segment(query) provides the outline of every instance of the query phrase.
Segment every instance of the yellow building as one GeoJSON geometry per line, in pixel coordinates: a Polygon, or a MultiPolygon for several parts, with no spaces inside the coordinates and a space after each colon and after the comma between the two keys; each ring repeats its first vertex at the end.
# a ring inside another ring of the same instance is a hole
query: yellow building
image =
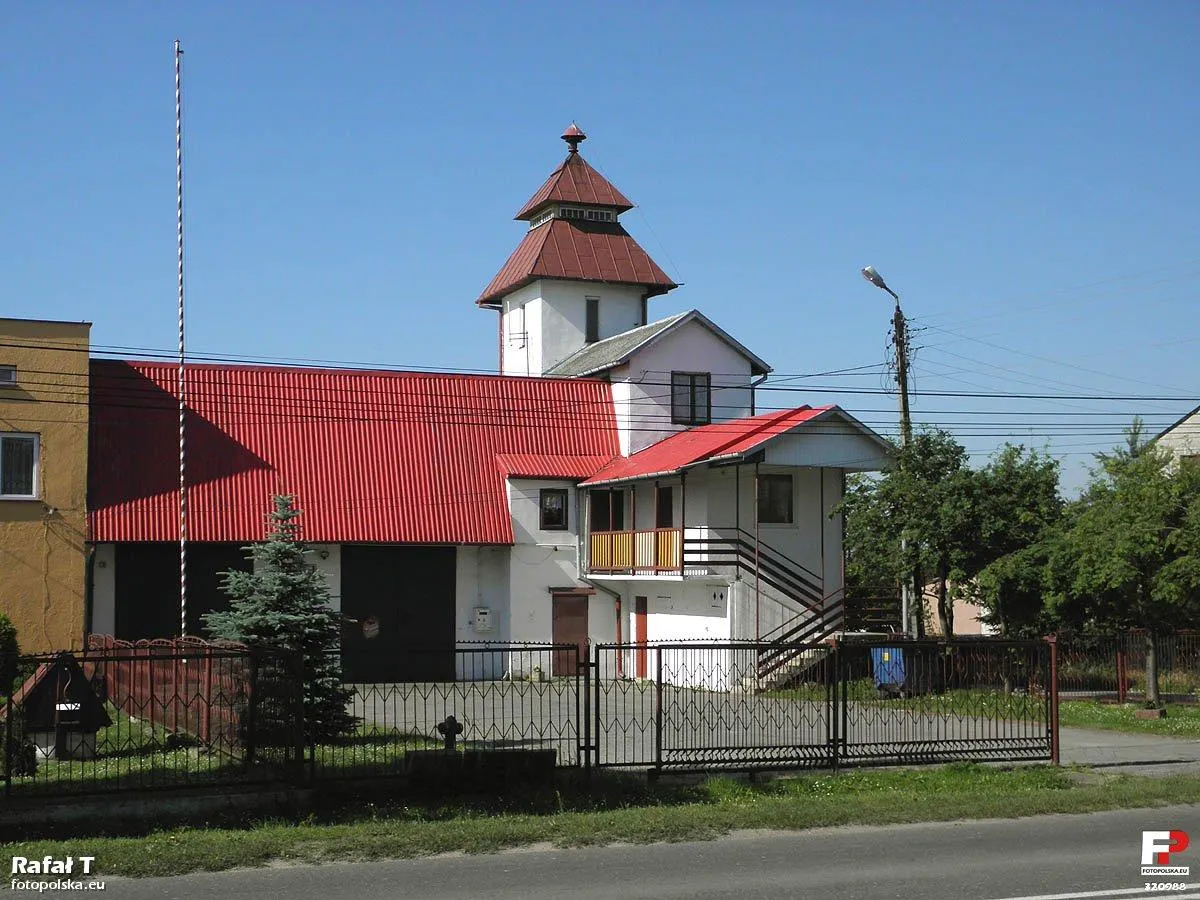
{"type": "Polygon", "coordinates": [[[83,641],[86,585],[86,518],[90,324],[0,318],[0,610],[14,622],[22,650],[32,652],[81,647],[83,641]]]}

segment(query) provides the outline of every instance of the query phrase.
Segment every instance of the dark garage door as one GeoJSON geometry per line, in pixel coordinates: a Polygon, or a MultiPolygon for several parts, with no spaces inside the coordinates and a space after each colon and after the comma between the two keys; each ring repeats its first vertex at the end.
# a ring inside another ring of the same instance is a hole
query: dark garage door
{"type": "MultiPolygon", "coordinates": [[[[175,637],[179,634],[180,624],[179,545],[175,543],[131,543],[116,545],[115,566],[115,586],[116,598],[115,625],[116,637],[128,640],[175,637]]],[[[252,568],[240,544],[188,543],[187,548],[188,634],[206,637],[201,617],[204,613],[228,609],[229,599],[222,590],[223,572],[230,570],[248,571],[252,568]]]]}
{"type": "Polygon", "coordinates": [[[343,545],[341,557],[341,609],[347,620],[343,629],[343,680],[359,683],[410,681],[441,681],[454,679],[455,548],[451,546],[383,545],[343,545]]]}

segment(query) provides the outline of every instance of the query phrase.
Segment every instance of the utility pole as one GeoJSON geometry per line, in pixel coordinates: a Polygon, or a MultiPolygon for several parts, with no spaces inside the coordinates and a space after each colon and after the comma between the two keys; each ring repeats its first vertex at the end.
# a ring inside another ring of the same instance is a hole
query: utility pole
{"type": "MultiPolygon", "coordinates": [[[[896,355],[896,379],[899,390],[901,445],[903,451],[907,451],[911,443],[912,435],[908,390],[908,341],[905,317],[901,309],[899,296],[889,287],[872,265],[861,269],[864,278],[893,297],[895,304],[893,319],[893,337],[896,355]]],[[[903,580],[901,586],[901,614],[904,631],[919,637],[923,636],[923,625],[920,600],[922,589],[919,566],[915,566],[909,578],[903,580]]],[[[907,541],[902,537],[901,546],[902,557],[907,557],[907,541]]]]}

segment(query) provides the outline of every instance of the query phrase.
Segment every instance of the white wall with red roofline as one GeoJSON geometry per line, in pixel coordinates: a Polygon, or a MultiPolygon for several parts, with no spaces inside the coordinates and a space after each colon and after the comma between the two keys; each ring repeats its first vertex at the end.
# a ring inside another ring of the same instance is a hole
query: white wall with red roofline
{"type": "Polygon", "coordinates": [[[706,372],[711,374],[711,413],[713,422],[722,422],[751,415],[751,367],[748,359],[698,321],[692,320],[673,330],[633,355],[627,364],[612,370],[611,377],[622,455],[631,455],[688,427],[672,423],[671,372],[706,372]]]}

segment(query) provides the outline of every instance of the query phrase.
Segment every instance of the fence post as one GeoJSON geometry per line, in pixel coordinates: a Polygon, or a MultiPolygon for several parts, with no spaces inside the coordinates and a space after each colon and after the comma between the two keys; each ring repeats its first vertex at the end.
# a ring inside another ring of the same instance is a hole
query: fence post
{"type": "Polygon", "coordinates": [[[830,640],[831,648],[826,680],[827,684],[826,696],[827,704],[827,740],[832,768],[836,772],[839,766],[840,752],[839,720],[841,715],[841,707],[839,703],[839,685],[841,680],[840,643],[836,637],[830,640]]]}
{"type": "Polygon", "coordinates": [[[655,711],[655,776],[662,773],[663,712],[663,661],[662,646],[655,649],[656,660],[655,711]]]}
{"type": "Polygon", "coordinates": [[[6,707],[4,752],[5,796],[10,798],[12,791],[12,757],[13,749],[12,744],[13,718],[12,689],[11,684],[6,691],[5,703],[6,707]]]}
{"type": "Polygon", "coordinates": [[[1058,657],[1057,634],[1051,634],[1046,639],[1049,646],[1050,666],[1050,683],[1048,687],[1049,718],[1051,753],[1051,763],[1056,766],[1060,764],[1059,708],[1058,685],[1058,657]]]}
{"type": "Polygon", "coordinates": [[[202,725],[202,740],[207,745],[211,745],[211,729],[212,707],[213,698],[212,693],[213,684],[212,679],[212,661],[213,651],[211,646],[204,649],[204,682],[202,706],[203,714],[202,725]]]}
{"type": "Polygon", "coordinates": [[[575,688],[577,698],[581,690],[583,709],[582,718],[584,746],[583,759],[585,774],[585,778],[590,780],[592,766],[590,680],[592,662],[594,657],[598,672],[599,658],[599,647],[587,644],[584,659],[580,662],[578,645],[576,649],[577,670],[575,688]],[[580,668],[582,668],[582,684],[580,678],[580,668]]]}
{"type": "Polygon", "coordinates": [[[1116,642],[1117,691],[1117,695],[1118,703],[1123,704],[1128,700],[1127,653],[1122,643],[1122,636],[1118,636],[1116,642]]]}

